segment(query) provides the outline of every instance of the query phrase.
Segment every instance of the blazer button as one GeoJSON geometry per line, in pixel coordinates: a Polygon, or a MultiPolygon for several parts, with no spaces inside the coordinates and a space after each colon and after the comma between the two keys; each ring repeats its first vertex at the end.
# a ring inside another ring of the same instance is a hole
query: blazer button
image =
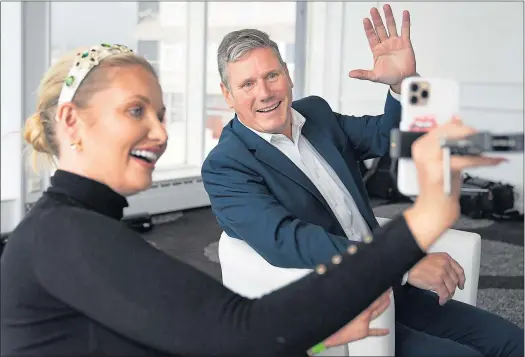
{"type": "Polygon", "coordinates": [[[370,235],[366,235],[368,236],[365,236],[363,240],[364,242],[364,243],[368,244],[372,242],[373,240],[372,236],[370,235]]]}
{"type": "Polygon", "coordinates": [[[342,259],[341,255],[336,255],[332,257],[332,263],[335,264],[340,264],[342,260],[342,259]]]}
{"type": "Polygon", "coordinates": [[[327,270],[325,265],[321,264],[317,266],[316,269],[317,274],[321,275],[325,273],[326,271],[327,270]]]}

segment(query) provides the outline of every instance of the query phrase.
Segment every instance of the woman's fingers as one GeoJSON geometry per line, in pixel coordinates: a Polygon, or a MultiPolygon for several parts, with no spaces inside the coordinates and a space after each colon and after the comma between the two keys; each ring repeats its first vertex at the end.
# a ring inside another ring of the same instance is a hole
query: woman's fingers
{"type": "Polygon", "coordinates": [[[502,157],[473,156],[452,156],[450,162],[451,166],[451,170],[456,171],[461,171],[465,169],[470,168],[490,166],[495,166],[503,162],[507,161],[507,159],[502,157]]]}
{"type": "Polygon", "coordinates": [[[389,330],[388,328],[373,328],[369,330],[369,336],[383,336],[388,335],[390,331],[389,330]]]}

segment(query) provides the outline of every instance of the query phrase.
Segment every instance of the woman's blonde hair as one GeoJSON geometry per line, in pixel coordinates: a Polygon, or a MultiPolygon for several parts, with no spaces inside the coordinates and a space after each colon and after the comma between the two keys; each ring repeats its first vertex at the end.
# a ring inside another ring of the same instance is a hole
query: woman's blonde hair
{"type": "MultiPolygon", "coordinates": [[[[46,72],[42,79],[38,90],[37,111],[26,120],[24,130],[24,139],[33,148],[33,165],[36,166],[38,153],[44,153],[52,163],[55,158],[59,158],[59,146],[56,139],[55,120],[58,102],[62,87],[75,60],[77,53],[87,51],[83,48],[64,55],[46,72]]],[[[105,72],[110,68],[138,65],[142,66],[150,72],[157,78],[155,70],[146,59],[131,52],[112,55],[102,60],[100,64],[94,67],[88,74],[79,86],[72,101],[78,108],[85,108],[93,94],[107,87],[108,81],[105,72]]]]}

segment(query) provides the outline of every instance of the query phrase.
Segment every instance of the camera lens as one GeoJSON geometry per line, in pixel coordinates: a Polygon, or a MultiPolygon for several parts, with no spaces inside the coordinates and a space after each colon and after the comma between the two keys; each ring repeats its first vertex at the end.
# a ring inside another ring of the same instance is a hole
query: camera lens
{"type": "Polygon", "coordinates": [[[423,98],[427,98],[428,96],[428,92],[427,90],[423,90],[421,93],[421,95],[423,98]]]}
{"type": "Polygon", "coordinates": [[[412,96],[411,98],[411,102],[412,104],[416,104],[418,101],[418,97],[416,96],[412,96]]]}
{"type": "Polygon", "coordinates": [[[418,84],[414,83],[411,85],[411,89],[414,93],[415,92],[417,91],[419,87],[418,88],[418,84]]]}

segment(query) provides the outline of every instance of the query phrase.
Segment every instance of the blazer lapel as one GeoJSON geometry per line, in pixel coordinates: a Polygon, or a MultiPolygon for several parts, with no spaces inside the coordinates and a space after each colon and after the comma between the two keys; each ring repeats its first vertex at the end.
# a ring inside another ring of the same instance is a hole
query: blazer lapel
{"type": "Polygon", "coordinates": [[[303,127],[302,133],[335,172],[354,200],[361,213],[367,212],[367,205],[362,194],[358,191],[356,182],[342,156],[333,142],[323,131],[318,128],[305,116],[306,120],[303,127]]]}
{"type": "Polygon", "coordinates": [[[319,191],[311,181],[289,158],[276,148],[265,140],[247,128],[235,118],[234,119],[232,125],[233,131],[237,132],[250,150],[254,151],[254,156],[259,160],[294,181],[308,191],[324,204],[327,209],[331,212],[329,206],[319,191]]]}

